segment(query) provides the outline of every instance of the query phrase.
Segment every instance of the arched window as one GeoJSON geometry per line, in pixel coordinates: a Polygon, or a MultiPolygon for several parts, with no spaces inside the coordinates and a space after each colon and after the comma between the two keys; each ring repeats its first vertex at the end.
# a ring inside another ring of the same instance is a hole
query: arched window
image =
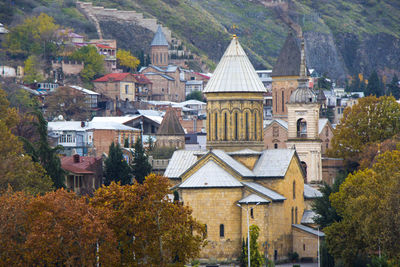
{"type": "Polygon", "coordinates": [[[275,94],[275,110],[277,113],[278,105],[278,100],[277,91],[275,94]]]}
{"type": "Polygon", "coordinates": [[[238,140],[238,115],[236,112],[234,116],[235,124],[235,140],[238,140]]]}
{"type": "Polygon", "coordinates": [[[278,149],[278,144],[276,142],[274,145],[274,149],[278,149]]]}
{"type": "Polygon", "coordinates": [[[284,102],[285,104],[284,95],[284,91],[282,91],[282,112],[284,112],[284,102]]]}
{"type": "Polygon", "coordinates": [[[248,114],[246,111],[245,116],[245,140],[249,140],[249,131],[248,118],[248,114]]]}
{"type": "Polygon", "coordinates": [[[207,135],[210,141],[211,139],[211,113],[209,113],[208,116],[208,121],[209,123],[207,135]]]}
{"type": "Polygon", "coordinates": [[[295,184],[296,184],[294,180],[293,182],[293,199],[297,198],[296,197],[296,194],[295,191],[296,193],[295,188],[296,187],[295,184]]]}
{"type": "Polygon", "coordinates": [[[218,140],[218,113],[215,113],[215,140],[218,140]]]}
{"type": "Polygon", "coordinates": [[[224,140],[225,140],[229,139],[227,137],[227,114],[225,111],[224,116],[224,140]]]}
{"type": "Polygon", "coordinates": [[[297,225],[298,219],[298,210],[296,206],[295,211],[295,222],[297,225]]]}
{"type": "Polygon", "coordinates": [[[257,140],[257,111],[255,111],[254,114],[254,140],[257,140]]]}
{"type": "Polygon", "coordinates": [[[302,118],[301,118],[297,120],[297,137],[303,137],[301,138],[307,137],[307,125],[306,121],[302,118]]]}
{"type": "Polygon", "coordinates": [[[291,222],[293,225],[294,221],[294,209],[292,206],[291,213],[291,222]]]}
{"type": "Polygon", "coordinates": [[[220,237],[224,237],[224,224],[220,224],[220,237]]]}
{"type": "Polygon", "coordinates": [[[254,218],[254,211],[252,207],[250,210],[250,216],[253,220],[254,218]]]}
{"type": "Polygon", "coordinates": [[[163,57],[161,52],[160,54],[160,63],[164,62],[163,61],[163,57]]]}
{"type": "Polygon", "coordinates": [[[155,62],[156,60],[156,64],[158,64],[158,54],[156,52],[155,56],[156,58],[155,62]]]}

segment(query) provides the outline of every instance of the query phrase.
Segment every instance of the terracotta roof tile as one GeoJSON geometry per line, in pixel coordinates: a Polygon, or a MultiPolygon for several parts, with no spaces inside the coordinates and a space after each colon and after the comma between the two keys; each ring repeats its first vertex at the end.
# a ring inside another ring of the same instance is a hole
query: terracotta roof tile
{"type": "Polygon", "coordinates": [[[78,174],[93,174],[94,172],[90,170],[91,166],[101,159],[101,157],[94,157],[80,156],[79,159],[79,163],[75,163],[73,158],[75,157],[71,156],[69,157],[65,157],[61,158],[61,167],[65,170],[78,174]]]}
{"type": "Polygon", "coordinates": [[[100,82],[117,81],[121,81],[127,77],[128,76],[133,74],[130,73],[112,73],[108,74],[93,81],[96,82],[100,82]]]}
{"type": "Polygon", "coordinates": [[[138,82],[138,83],[145,84],[152,84],[152,82],[143,74],[133,74],[133,75],[138,82]]]}

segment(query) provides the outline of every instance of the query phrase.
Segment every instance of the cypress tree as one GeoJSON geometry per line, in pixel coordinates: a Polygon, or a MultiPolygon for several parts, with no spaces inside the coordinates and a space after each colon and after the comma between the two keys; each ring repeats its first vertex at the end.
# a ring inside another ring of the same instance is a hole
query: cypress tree
{"type": "Polygon", "coordinates": [[[152,167],[148,161],[148,158],[146,154],[142,145],[141,138],[138,138],[134,146],[134,158],[133,162],[132,167],[133,174],[137,182],[142,184],[148,174],[150,174],[152,167]]]}
{"type": "Polygon", "coordinates": [[[378,97],[382,96],[383,94],[380,81],[378,75],[376,71],[373,71],[369,77],[368,82],[368,84],[365,90],[365,92],[366,96],[373,95],[374,95],[378,97]]]}
{"type": "Polygon", "coordinates": [[[105,185],[109,185],[112,181],[119,182],[123,185],[130,184],[131,182],[131,168],[125,160],[123,156],[122,150],[119,144],[112,143],[110,146],[109,151],[108,157],[105,161],[105,168],[104,172],[105,180],[105,185]]]}

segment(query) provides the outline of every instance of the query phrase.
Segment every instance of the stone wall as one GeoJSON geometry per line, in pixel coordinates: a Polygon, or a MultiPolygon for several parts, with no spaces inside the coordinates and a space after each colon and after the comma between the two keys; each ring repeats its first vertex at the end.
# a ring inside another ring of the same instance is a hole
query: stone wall
{"type": "Polygon", "coordinates": [[[276,149],[282,149],[287,148],[286,144],[287,136],[287,129],[286,129],[278,123],[274,122],[264,129],[264,148],[267,149],[275,149],[275,144],[277,145],[276,149]]]}
{"type": "Polygon", "coordinates": [[[300,260],[302,258],[312,258],[315,262],[318,256],[318,237],[316,236],[301,230],[294,227],[293,228],[293,252],[297,252],[299,256],[300,260]]]}
{"type": "Polygon", "coordinates": [[[75,75],[79,74],[82,71],[84,67],[84,63],[83,62],[69,61],[62,61],[60,62],[56,61],[52,61],[52,68],[53,70],[61,68],[64,75],[75,75]]]}
{"type": "Polygon", "coordinates": [[[289,77],[272,77],[272,100],[273,98],[272,112],[273,116],[277,118],[287,118],[288,112],[286,104],[289,102],[291,94],[298,86],[298,81],[296,80],[300,77],[294,76],[289,77]]]}

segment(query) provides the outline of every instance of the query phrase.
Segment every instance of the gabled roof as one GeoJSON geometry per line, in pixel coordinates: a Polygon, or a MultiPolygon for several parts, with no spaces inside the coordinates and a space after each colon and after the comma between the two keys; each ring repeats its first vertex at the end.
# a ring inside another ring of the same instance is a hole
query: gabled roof
{"type": "Polygon", "coordinates": [[[168,108],[156,135],[184,135],[185,133],[180,123],[175,111],[171,108],[168,108]]]}
{"type": "Polygon", "coordinates": [[[300,74],[301,53],[300,52],[300,43],[294,32],[290,31],[283,46],[281,50],[278,58],[274,66],[272,71],[271,76],[299,76],[300,74]]]}
{"type": "Polygon", "coordinates": [[[146,76],[157,75],[162,77],[168,80],[172,81],[176,80],[174,78],[168,75],[161,73],[150,72],[143,74],[146,76]]]}
{"type": "Polygon", "coordinates": [[[278,193],[257,183],[253,182],[242,182],[243,185],[265,196],[272,200],[273,202],[277,202],[286,200],[286,198],[278,193]]]}
{"type": "Polygon", "coordinates": [[[265,199],[255,194],[252,194],[238,201],[238,203],[243,204],[254,204],[258,203],[263,204],[270,203],[271,201],[265,199]]]}
{"type": "Polygon", "coordinates": [[[318,231],[310,227],[305,226],[300,224],[292,224],[292,226],[303,231],[320,237],[324,237],[325,235],[322,231],[318,231]]]}
{"type": "Polygon", "coordinates": [[[286,173],[290,163],[292,159],[295,154],[295,150],[291,149],[274,149],[270,150],[264,150],[263,153],[257,162],[253,170],[254,174],[258,177],[284,177],[286,173]]]}
{"type": "Polygon", "coordinates": [[[133,74],[133,75],[138,83],[143,84],[152,84],[152,82],[143,74],[133,74]]]}
{"type": "Polygon", "coordinates": [[[124,80],[127,76],[132,75],[131,73],[111,73],[92,81],[95,82],[99,82],[120,81],[124,80]]]}
{"type": "Polygon", "coordinates": [[[270,126],[275,122],[279,124],[284,128],[287,130],[288,128],[288,123],[285,121],[281,119],[275,119],[271,120],[265,120],[264,123],[264,128],[266,128],[270,126]]]}
{"type": "Polygon", "coordinates": [[[115,48],[105,45],[101,44],[94,44],[98,47],[104,49],[115,49],[115,48]]]}
{"type": "Polygon", "coordinates": [[[197,154],[202,151],[181,150],[177,150],[179,151],[175,151],[169,163],[165,172],[164,171],[164,176],[170,178],[174,179],[175,178],[180,178],[183,173],[191,166],[197,162],[197,154]]]}
{"type": "Polygon", "coordinates": [[[227,154],[225,151],[221,150],[215,150],[217,149],[210,151],[215,155],[230,167],[238,173],[243,177],[254,177],[254,173],[246,167],[241,163],[237,161],[227,154]]]}
{"type": "Polygon", "coordinates": [[[98,93],[85,88],[80,87],[80,86],[71,85],[68,87],[70,87],[77,90],[89,95],[101,95],[98,93]]]}
{"type": "Polygon", "coordinates": [[[253,92],[266,93],[266,90],[244,51],[236,37],[234,37],[226,50],[210,80],[202,93],[221,92],[253,92]]]}
{"type": "Polygon", "coordinates": [[[150,46],[168,46],[168,43],[164,34],[162,30],[162,27],[159,25],[157,29],[156,33],[152,41],[150,46]]]}
{"type": "Polygon", "coordinates": [[[79,156],[79,162],[75,163],[74,161],[74,157],[72,156],[68,156],[70,157],[62,157],[61,160],[61,166],[64,170],[77,174],[93,174],[94,172],[88,169],[97,161],[102,159],[101,158],[101,157],[96,158],[96,157],[79,156]]]}
{"type": "Polygon", "coordinates": [[[320,119],[319,120],[319,129],[318,133],[321,134],[326,124],[328,124],[329,120],[326,118],[322,118],[320,119]]]}
{"type": "Polygon", "coordinates": [[[227,152],[227,154],[231,156],[236,155],[261,155],[262,153],[263,152],[255,151],[251,149],[245,148],[247,149],[243,149],[238,151],[231,152],[227,152]]]}
{"type": "Polygon", "coordinates": [[[313,218],[318,216],[314,211],[310,210],[304,210],[304,212],[301,220],[301,224],[314,224],[315,222],[313,218]]]}
{"type": "Polygon", "coordinates": [[[307,184],[304,184],[304,198],[307,199],[311,199],[318,198],[322,197],[322,193],[318,190],[314,188],[307,184]]]}
{"type": "Polygon", "coordinates": [[[195,173],[190,176],[183,182],[179,186],[179,188],[201,188],[230,187],[244,187],[241,183],[228,172],[221,167],[215,162],[213,160],[209,160],[209,161],[199,168],[195,173]]]}

